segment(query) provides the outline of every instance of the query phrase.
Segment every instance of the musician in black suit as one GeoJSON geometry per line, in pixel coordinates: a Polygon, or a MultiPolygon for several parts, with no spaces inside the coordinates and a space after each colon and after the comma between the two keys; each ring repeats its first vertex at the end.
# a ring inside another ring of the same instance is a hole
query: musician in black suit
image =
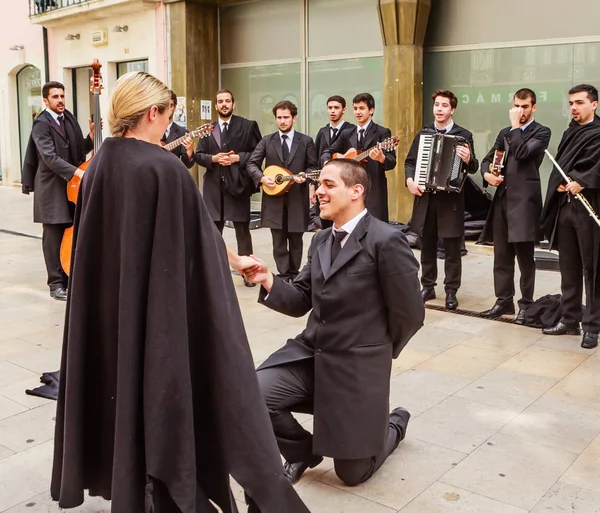
{"type": "Polygon", "coordinates": [[[334,153],[346,153],[349,149],[354,148],[361,152],[373,148],[370,152],[366,164],[366,168],[371,181],[371,193],[367,200],[367,209],[371,215],[385,222],[389,221],[388,205],[387,178],[385,172],[392,169],[396,166],[396,155],[395,150],[383,150],[373,147],[378,143],[390,138],[391,134],[390,130],[375,123],[372,119],[375,107],[375,101],[372,95],[368,93],[361,93],[353,98],[353,112],[359,126],[354,126],[349,130],[343,132],[321,156],[321,163],[323,164],[332,158],[334,153]]]}
{"type": "Polygon", "coordinates": [[[398,229],[371,216],[365,207],[370,181],[364,165],[351,159],[338,159],[326,164],[320,174],[317,193],[321,202],[322,216],[334,222],[334,227],[314,234],[308,254],[308,261],[297,278],[290,284],[272,275],[262,262],[259,271],[249,270],[249,279],[262,284],[259,300],[268,307],[292,317],[300,317],[311,311],[305,330],[268,358],[258,369],[259,382],[267,404],[280,450],[286,461],[286,471],[291,482],[296,482],[307,468],[317,466],[325,456],[334,458],[335,473],[346,484],[352,487],[369,479],[405,436],[410,415],[404,408],[396,408],[389,414],[390,365],[423,323],[424,311],[418,279],[418,265],[403,233],[398,229]],[[303,428],[294,418],[291,411],[314,414],[314,436],[303,428]]]}
{"type": "MultiPolygon", "coordinates": [[[[223,232],[225,221],[233,221],[237,243],[238,255],[249,255],[253,253],[252,239],[250,232],[250,199],[256,189],[247,171],[248,161],[261,139],[261,134],[257,123],[234,114],[235,100],[231,91],[223,89],[217,92],[215,106],[219,119],[213,124],[214,130],[210,136],[199,140],[195,154],[195,160],[207,170],[204,176],[203,196],[211,216],[220,232],[223,232]]],[[[250,287],[255,286],[244,279],[244,284],[250,287]]]]}
{"type": "Polygon", "coordinates": [[[443,239],[445,251],[445,277],[444,281],[446,296],[445,307],[450,310],[454,310],[459,306],[456,295],[461,283],[462,265],[461,258],[461,240],[464,235],[464,189],[460,193],[452,192],[424,192],[424,188],[415,182],[416,166],[420,134],[435,131],[465,138],[467,145],[457,147],[456,152],[463,161],[463,167],[471,174],[478,170],[478,162],[475,156],[472,134],[455,123],[452,118],[457,106],[457,97],[449,90],[437,90],[432,94],[434,123],[423,128],[415,138],[405,161],[405,176],[408,189],[415,196],[411,224],[411,229],[421,237],[422,297],[424,302],[436,298],[435,289],[437,274],[437,239],[443,239]]]}
{"type": "MultiPolygon", "coordinates": [[[[93,150],[93,142],[89,135],[85,139],[76,118],[65,107],[65,89],[63,84],[53,81],[45,84],[42,89],[43,101],[47,108],[34,120],[22,171],[23,193],[34,192],[34,222],[43,224],[42,246],[48,277],[47,283],[52,297],[57,300],[66,301],[68,278],[63,269],[60,260],[60,247],[65,230],[72,225],[74,205],[68,201],[66,190],[67,183],[75,175],[82,177],[84,173],[76,168],[86,160],[86,154],[93,150]]],[[[90,132],[93,133],[93,124],[90,119],[90,132]]]]}
{"type": "MultiPolygon", "coordinates": [[[[351,123],[346,122],[343,118],[347,110],[345,97],[334,95],[327,99],[327,104],[328,116],[331,122],[319,129],[315,140],[315,144],[318,158],[320,163],[323,154],[340,136],[344,131],[349,130],[356,126],[351,123]]],[[[311,203],[315,204],[316,208],[316,214],[319,215],[320,211],[318,201],[314,192],[314,187],[311,187],[311,203]]],[[[320,219],[321,228],[327,228],[332,226],[332,222],[329,220],[320,219]]]]}
{"type": "MultiPolygon", "coordinates": [[[[188,132],[184,128],[173,122],[173,117],[177,104],[177,96],[172,90],[171,92],[169,124],[161,140],[162,144],[168,144],[175,140],[185,136],[188,132]]],[[[194,155],[193,140],[189,135],[183,139],[182,144],[172,149],[171,152],[179,158],[186,166],[189,170],[193,166],[194,162],[193,153],[194,155]]]]}
{"type": "Polygon", "coordinates": [[[540,239],[540,217],[542,209],[542,199],[539,169],[544,157],[544,151],[548,146],[551,135],[550,129],[536,122],[533,117],[537,108],[535,91],[525,88],[516,92],[509,114],[511,126],[501,130],[493,146],[482,162],[481,169],[485,188],[488,184],[497,188],[481,237],[483,242],[494,242],[494,287],[497,300],[492,308],[481,313],[483,317],[492,318],[515,313],[513,298],[515,293],[514,280],[515,256],[519,264],[521,297],[518,302],[519,310],[515,323],[525,324],[525,308],[532,304],[535,285],[535,271],[534,246],[540,239]],[[506,153],[499,177],[489,171],[497,149],[506,153]]]}
{"type": "MultiPolygon", "coordinates": [[[[288,192],[279,196],[272,196],[263,192],[262,199],[261,226],[271,228],[273,243],[273,254],[280,276],[292,280],[298,273],[301,265],[303,245],[303,233],[307,230],[309,222],[309,195],[306,178],[296,177],[295,182],[288,192]]],[[[314,143],[311,137],[295,131],[294,126],[297,115],[297,107],[290,101],[281,101],[274,106],[273,111],[279,130],[262,138],[248,161],[247,169],[256,186],[260,184],[271,189],[276,185],[273,179],[262,174],[261,167],[264,160],[266,166],[276,165],[284,168],[295,174],[317,170],[317,156],[314,143]]]]}

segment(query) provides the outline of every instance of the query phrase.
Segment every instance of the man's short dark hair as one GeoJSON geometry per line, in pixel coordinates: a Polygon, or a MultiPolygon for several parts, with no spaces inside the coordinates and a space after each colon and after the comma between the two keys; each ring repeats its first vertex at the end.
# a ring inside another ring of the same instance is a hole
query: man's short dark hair
{"type": "Polygon", "coordinates": [[[226,89],[222,89],[218,90],[215,96],[215,99],[219,94],[223,94],[226,93],[230,95],[232,103],[235,103],[234,95],[233,94],[230,90],[226,89]]]}
{"type": "Polygon", "coordinates": [[[375,107],[375,101],[373,96],[369,93],[360,93],[353,98],[353,104],[357,104],[363,102],[367,105],[368,109],[374,109],[375,107]]]}
{"type": "Polygon", "coordinates": [[[334,95],[334,96],[329,97],[327,101],[327,106],[329,102],[334,101],[340,103],[344,109],[346,106],[346,101],[343,97],[338,95],[334,95]]]}
{"type": "Polygon", "coordinates": [[[442,97],[448,99],[452,108],[455,109],[457,108],[458,102],[456,95],[452,91],[443,89],[437,89],[432,95],[432,101],[434,104],[437,97],[442,97]]]}
{"type": "Polygon", "coordinates": [[[534,91],[528,88],[523,88],[521,89],[520,89],[514,94],[514,98],[520,99],[521,100],[525,100],[529,98],[531,98],[531,102],[532,106],[537,104],[537,99],[536,95],[534,91]]]}
{"type": "Polygon", "coordinates": [[[293,117],[297,116],[298,112],[298,110],[295,104],[290,101],[286,100],[284,100],[279,102],[273,107],[272,111],[274,116],[276,117],[277,115],[277,110],[289,110],[292,116],[293,117]]]}
{"type": "Polygon", "coordinates": [[[177,101],[177,96],[175,92],[171,90],[171,99],[174,103],[175,107],[176,106],[178,102],[177,101]]]}
{"type": "Polygon", "coordinates": [[[64,93],[65,88],[63,84],[59,82],[55,81],[51,81],[44,84],[44,85],[42,89],[42,94],[43,98],[47,99],[50,93],[50,90],[55,88],[58,89],[62,89],[64,93]]]}
{"type": "Polygon", "coordinates": [[[598,92],[597,88],[592,85],[588,84],[581,84],[575,86],[569,90],[568,94],[570,95],[582,92],[586,92],[590,102],[598,101],[598,92]]]}
{"type": "Polygon", "coordinates": [[[371,181],[364,164],[353,159],[343,158],[329,160],[324,166],[335,164],[340,168],[340,177],[342,181],[348,188],[358,184],[362,185],[364,190],[362,197],[365,203],[369,194],[371,186],[371,181]]]}

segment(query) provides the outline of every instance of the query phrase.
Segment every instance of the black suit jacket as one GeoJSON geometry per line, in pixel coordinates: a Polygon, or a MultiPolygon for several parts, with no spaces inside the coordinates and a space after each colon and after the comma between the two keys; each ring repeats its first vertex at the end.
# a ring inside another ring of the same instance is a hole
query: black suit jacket
{"type": "MultiPolygon", "coordinates": [[[[544,151],[548,146],[551,135],[550,129],[534,121],[525,130],[505,128],[500,131],[493,146],[481,163],[481,172],[482,176],[489,171],[489,166],[493,161],[495,149],[506,151],[504,166],[501,172],[505,179],[497,189],[480,240],[484,242],[493,242],[493,206],[502,196],[506,194],[507,206],[508,228],[509,242],[537,242],[541,239],[540,218],[542,210],[542,198],[539,169],[544,157],[544,151]]],[[[487,188],[488,182],[484,179],[483,185],[487,188]]]]}
{"type": "MultiPolygon", "coordinates": [[[[283,164],[283,156],[280,136],[278,132],[263,137],[254,151],[248,162],[247,170],[257,187],[263,175],[261,167],[264,160],[266,166],[275,165],[284,167],[294,174],[311,171],[317,169],[318,164],[315,146],[312,138],[295,130],[287,165],[283,164]]],[[[294,183],[286,194],[279,196],[272,196],[262,193],[262,202],[261,225],[274,229],[283,229],[285,207],[287,203],[287,229],[291,232],[303,232],[307,230],[309,222],[309,199],[307,182],[300,184],[294,183]]]]}
{"type": "MultiPolygon", "coordinates": [[[[464,230],[465,190],[463,189],[460,193],[448,192],[427,192],[420,196],[415,196],[410,229],[422,237],[425,220],[430,202],[436,201],[436,209],[438,233],[438,238],[453,238],[462,237],[464,230]]],[[[405,160],[405,179],[414,178],[420,135],[428,132],[435,131],[435,125],[432,123],[421,130],[415,138],[405,160]]],[[[455,123],[448,134],[462,137],[466,139],[470,147],[471,157],[469,164],[461,163],[466,168],[468,173],[473,174],[478,170],[479,166],[474,149],[472,133],[455,123]]]]}
{"type": "Polygon", "coordinates": [[[90,137],[84,138],[76,118],[69,111],[64,110],[65,122],[61,128],[47,111],[43,111],[34,121],[24,160],[22,171],[23,192],[34,191],[34,222],[49,224],[68,224],[73,222],[72,209],[67,198],[66,187],[67,183],[73,176],[78,166],[85,162],[86,156],[93,148],[93,142],[90,137]],[[66,129],[66,122],[72,127],[73,140],[69,140],[66,129]]]}
{"type": "Polygon", "coordinates": [[[330,124],[320,128],[315,139],[315,145],[319,161],[322,165],[323,163],[321,159],[324,152],[340,137],[342,133],[355,127],[356,125],[348,122],[344,122],[333,140],[331,138],[331,130],[330,124]]]}
{"type": "Polygon", "coordinates": [[[381,451],[387,434],[391,364],[424,322],[424,310],[418,277],[418,264],[403,233],[397,228],[366,214],[346,241],[335,261],[331,265],[332,229],[320,230],[313,238],[308,252],[308,261],[292,284],[276,277],[270,293],[265,299],[266,291],[262,288],[259,300],[272,309],[293,317],[300,317],[311,311],[305,330],[268,358],[259,368],[267,368],[314,357],[314,433],[313,450],[315,454],[345,459],[355,459],[373,456],[381,451]]]}
{"type": "MultiPolygon", "coordinates": [[[[170,151],[178,157],[186,166],[189,170],[194,164],[193,154],[191,159],[188,157],[186,148],[182,145],[180,145],[170,151]]],[[[166,139],[166,144],[170,143],[179,138],[184,136],[188,131],[182,127],[175,123],[172,123],[171,128],[169,135],[166,139]]]]}
{"type": "Polygon", "coordinates": [[[250,198],[255,189],[249,176],[247,170],[248,161],[261,138],[261,134],[257,122],[233,115],[229,122],[227,147],[222,147],[220,127],[218,121],[212,125],[216,128],[211,135],[199,141],[195,155],[195,160],[207,170],[204,176],[203,196],[213,221],[227,220],[238,222],[250,222],[250,198]],[[240,156],[240,162],[226,167],[212,162],[212,155],[231,150],[240,156]],[[230,179],[234,182],[247,183],[246,189],[242,194],[234,195],[226,186],[225,179],[230,179]],[[221,205],[221,195],[223,195],[223,213],[221,205]]]}
{"type": "MultiPolygon", "coordinates": [[[[385,172],[392,169],[396,166],[396,150],[389,150],[384,152],[386,161],[382,164],[370,158],[367,159],[366,168],[371,180],[371,190],[367,198],[366,206],[371,215],[385,222],[389,221],[387,179],[385,172]]],[[[321,158],[322,164],[331,159],[334,153],[344,153],[353,148],[358,149],[358,127],[353,125],[351,129],[344,131],[340,137],[324,152],[321,158]]],[[[391,137],[391,131],[371,121],[369,126],[364,136],[363,150],[367,150],[382,141],[391,137]]]]}

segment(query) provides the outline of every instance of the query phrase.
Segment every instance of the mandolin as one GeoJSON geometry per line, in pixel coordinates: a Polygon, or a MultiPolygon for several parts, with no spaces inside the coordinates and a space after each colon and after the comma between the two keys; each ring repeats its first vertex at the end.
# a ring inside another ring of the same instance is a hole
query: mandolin
{"type": "MultiPolygon", "coordinates": [[[[92,157],[78,167],[78,170],[85,172],[93,156],[99,149],[102,143],[102,127],[100,109],[100,97],[102,86],[102,77],[100,71],[102,64],[95,58],[91,66],[93,73],[91,80],[91,92],[93,96],[94,104],[94,112],[93,116],[94,124],[94,135],[93,133],[94,147],[92,157]]],[[[60,259],[64,272],[70,276],[73,239],[73,225],[65,230],[61,244],[60,251],[60,259]]],[[[82,179],[75,174],[67,184],[67,199],[76,205],[82,179]]]]}
{"type": "MultiPolygon", "coordinates": [[[[214,127],[212,123],[207,123],[186,134],[193,138],[203,138],[209,135],[214,131],[214,127]]],[[[161,143],[162,147],[170,151],[181,145],[185,139],[185,135],[169,143],[161,143]]]]}
{"type": "Polygon", "coordinates": [[[274,165],[271,165],[264,169],[263,175],[272,178],[275,182],[275,186],[272,190],[263,184],[262,188],[267,195],[278,196],[286,194],[295,182],[293,178],[298,177],[310,179],[318,179],[320,172],[320,170],[309,172],[303,172],[295,175],[288,170],[282,167],[274,165]]]}
{"type": "Polygon", "coordinates": [[[360,153],[355,148],[351,148],[343,154],[339,153],[334,153],[332,159],[347,158],[355,160],[361,162],[366,161],[369,154],[373,149],[378,148],[382,150],[390,150],[398,146],[399,142],[399,137],[393,136],[383,141],[378,143],[374,146],[360,153]]]}

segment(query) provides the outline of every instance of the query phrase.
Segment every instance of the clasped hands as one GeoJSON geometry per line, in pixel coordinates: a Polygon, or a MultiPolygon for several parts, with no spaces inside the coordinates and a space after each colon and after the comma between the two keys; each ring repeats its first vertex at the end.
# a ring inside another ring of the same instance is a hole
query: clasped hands
{"type": "Polygon", "coordinates": [[[230,166],[234,163],[240,162],[240,156],[233,151],[227,152],[222,152],[212,156],[212,162],[215,162],[222,166],[230,166]]]}
{"type": "Polygon", "coordinates": [[[271,274],[265,262],[251,254],[250,256],[238,256],[235,261],[229,263],[237,271],[244,276],[247,281],[254,283],[261,283],[266,281],[271,274]]]}
{"type": "Polygon", "coordinates": [[[567,185],[563,184],[559,185],[557,189],[558,192],[568,192],[572,194],[573,195],[579,194],[584,188],[576,181],[572,181],[566,184],[567,185]]]}

